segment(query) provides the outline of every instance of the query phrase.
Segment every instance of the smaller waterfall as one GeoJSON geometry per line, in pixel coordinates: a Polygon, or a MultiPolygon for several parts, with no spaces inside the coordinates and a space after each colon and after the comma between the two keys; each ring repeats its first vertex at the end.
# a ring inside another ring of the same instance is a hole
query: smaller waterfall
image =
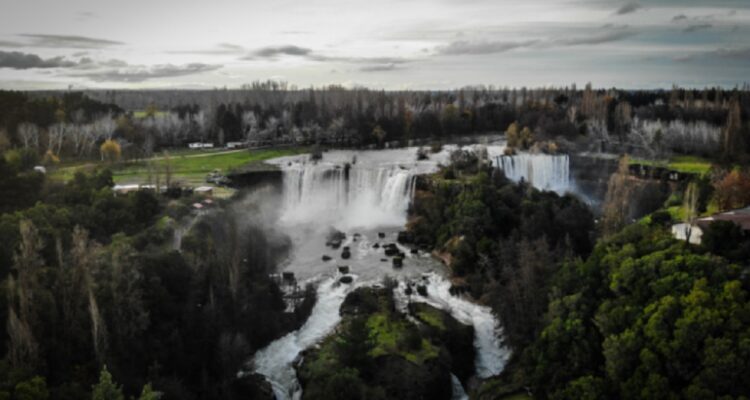
{"type": "Polygon", "coordinates": [[[538,189],[555,191],[561,194],[570,189],[570,161],[568,155],[556,155],[540,154],[520,153],[516,155],[506,156],[498,156],[495,163],[496,167],[502,169],[507,177],[512,180],[517,182],[523,179],[538,189]]]}

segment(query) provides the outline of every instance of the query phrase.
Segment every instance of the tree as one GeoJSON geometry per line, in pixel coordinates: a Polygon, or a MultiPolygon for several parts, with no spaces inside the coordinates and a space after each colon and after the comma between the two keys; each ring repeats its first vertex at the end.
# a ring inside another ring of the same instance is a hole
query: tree
{"type": "Polygon", "coordinates": [[[138,400],[158,400],[162,397],[162,393],[158,392],[159,391],[154,391],[150,383],[147,383],[143,388],[138,400]]]}
{"type": "Polygon", "coordinates": [[[382,147],[383,143],[384,140],[387,134],[386,133],[381,127],[380,125],[376,125],[372,132],[372,136],[376,138],[377,141],[379,146],[382,147]]]}
{"type": "Polygon", "coordinates": [[[45,400],[49,398],[49,390],[48,392],[46,381],[44,377],[36,376],[28,380],[18,383],[15,388],[15,394],[14,399],[19,400],[45,400]]]}
{"type": "Polygon", "coordinates": [[[506,142],[509,147],[518,147],[519,143],[519,136],[520,134],[518,124],[517,122],[512,122],[514,123],[510,124],[506,130],[506,142]]]}
{"type": "Polygon", "coordinates": [[[18,127],[18,134],[21,139],[23,147],[26,149],[31,148],[37,150],[39,146],[39,128],[35,124],[31,123],[21,123],[18,127]]]}
{"type": "Polygon", "coordinates": [[[369,336],[369,330],[366,318],[365,317],[354,318],[342,333],[341,340],[338,344],[337,349],[339,359],[345,366],[361,370],[366,370],[370,359],[368,353],[373,347],[373,343],[369,336]]]}
{"type": "Polygon", "coordinates": [[[730,103],[728,116],[723,136],[723,152],[725,157],[732,159],[737,156],[743,147],[743,141],[741,136],[742,124],[742,111],[738,97],[734,97],[730,103]]]}
{"type": "Polygon", "coordinates": [[[603,208],[602,228],[605,235],[610,235],[616,233],[625,225],[628,212],[628,204],[630,189],[628,182],[629,174],[629,157],[626,155],[620,159],[618,169],[610,178],[603,208]]]}
{"type": "Polygon", "coordinates": [[[725,176],[725,177],[715,184],[715,193],[714,195],[720,210],[725,210],[743,207],[750,204],[750,175],[735,168],[725,176]]]}
{"type": "Polygon", "coordinates": [[[124,395],[120,386],[119,386],[113,381],[112,377],[105,364],[101,371],[99,381],[97,384],[92,386],[92,400],[124,400],[124,395]]]}
{"type": "Polygon", "coordinates": [[[44,266],[40,253],[44,245],[38,231],[32,222],[28,220],[21,220],[20,225],[21,240],[18,251],[14,258],[15,262],[16,278],[10,277],[8,282],[9,308],[9,314],[7,326],[10,343],[9,355],[13,365],[20,366],[33,367],[37,360],[39,347],[37,340],[32,329],[36,321],[35,301],[40,294],[39,276],[44,266]]]}
{"type": "Polygon", "coordinates": [[[112,139],[108,139],[101,145],[100,150],[101,157],[102,161],[106,161],[113,162],[119,161],[121,156],[121,148],[118,142],[112,139]]]}

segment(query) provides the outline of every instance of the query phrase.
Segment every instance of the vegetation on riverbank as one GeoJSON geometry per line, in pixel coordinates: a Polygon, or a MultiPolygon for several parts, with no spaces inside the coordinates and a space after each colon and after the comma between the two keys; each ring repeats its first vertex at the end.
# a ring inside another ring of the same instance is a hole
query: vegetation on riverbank
{"type": "Polygon", "coordinates": [[[703,157],[695,156],[675,156],[667,160],[650,160],[634,158],[630,160],[630,165],[641,165],[662,167],[674,171],[695,174],[701,176],[706,174],[712,169],[712,160],[703,157]]]}
{"type": "Polygon", "coordinates": [[[304,352],[304,360],[297,368],[297,373],[303,387],[303,399],[309,399],[447,399],[451,398],[451,371],[465,380],[473,373],[473,328],[459,323],[444,311],[419,303],[412,303],[408,311],[412,321],[394,308],[393,287],[379,288],[360,288],[349,294],[341,307],[342,321],[334,334],[328,336],[319,346],[304,352]]]}
{"type": "Polygon", "coordinates": [[[281,290],[268,274],[286,253],[287,243],[269,237],[272,228],[221,201],[213,202],[213,212],[193,222],[189,205],[203,199],[196,197],[170,199],[145,190],[125,195],[114,195],[112,173],[105,169],[93,174],[78,173],[67,183],[46,180],[43,174],[6,163],[0,156],[0,187],[9,195],[0,197],[0,318],[8,326],[0,334],[0,350],[5,354],[0,364],[0,397],[44,399],[90,399],[93,391],[131,397],[147,391],[145,385],[169,398],[246,398],[253,384],[237,382],[236,373],[254,351],[286,332],[297,328],[307,317],[314,303],[314,291],[310,287],[293,314],[288,312],[281,290]],[[181,251],[175,251],[174,230],[194,222],[194,228],[182,240],[181,251]],[[27,392],[48,394],[24,397],[27,392]]]}
{"type": "MultiPolygon", "coordinates": [[[[474,170],[452,166],[420,183],[409,228],[417,241],[450,256],[452,271],[469,283],[473,297],[489,303],[503,324],[505,337],[515,354],[501,376],[485,381],[472,395],[480,399],[494,399],[533,393],[534,398],[553,399],[644,398],[740,398],[750,390],[744,377],[749,374],[750,307],[747,257],[750,249],[738,226],[728,222],[712,224],[704,234],[703,246],[692,246],[674,239],[668,229],[672,220],[669,212],[663,210],[600,241],[589,255],[594,223],[569,200],[551,193],[542,193],[528,187],[507,183],[501,174],[487,175],[480,166],[474,170]],[[564,251],[555,250],[555,238],[564,251]],[[556,207],[554,212],[543,213],[549,207],[556,207]]],[[[705,211],[713,199],[724,197],[722,181],[695,177],[702,182],[689,181],[678,186],[666,203],[684,218],[689,208],[705,211]],[[689,186],[695,200],[687,201],[689,186]]],[[[734,171],[721,179],[742,180],[742,173],[734,171]]],[[[627,162],[621,174],[627,177],[627,162]]]]}
{"type": "Polygon", "coordinates": [[[506,339],[514,348],[523,346],[537,334],[539,320],[546,306],[545,297],[547,280],[564,260],[579,257],[585,257],[592,248],[594,228],[593,216],[586,205],[570,195],[560,196],[552,192],[542,192],[526,184],[515,184],[506,179],[501,171],[490,168],[473,153],[463,151],[451,157],[455,162],[436,174],[422,179],[418,185],[408,227],[416,243],[446,255],[453,273],[467,282],[472,296],[489,304],[502,320],[506,339]]]}

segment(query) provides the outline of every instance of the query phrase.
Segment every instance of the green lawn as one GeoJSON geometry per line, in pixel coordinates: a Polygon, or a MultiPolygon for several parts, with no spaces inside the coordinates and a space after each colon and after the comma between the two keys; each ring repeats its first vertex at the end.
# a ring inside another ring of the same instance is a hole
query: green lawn
{"type": "MultiPolygon", "coordinates": [[[[253,150],[249,151],[243,150],[228,152],[216,152],[196,150],[190,151],[180,151],[178,155],[171,154],[169,161],[165,159],[127,163],[112,166],[115,183],[147,183],[150,171],[160,170],[162,183],[165,166],[171,163],[172,179],[190,185],[204,184],[206,175],[215,170],[225,173],[240,167],[278,157],[305,153],[308,149],[301,147],[253,150]]],[[[105,164],[97,162],[79,164],[75,164],[60,168],[50,174],[51,179],[66,181],[72,179],[76,172],[81,171],[91,170],[105,164]]]]}
{"type": "Polygon", "coordinates": [[[702,157],[692,156],[675,156],[668,160],[649,160],[633,158],[630,162],[631,164],[640,165],[659,166],[680,172],[702,175],[708,173],[711,167],[711,161],[702,157]]]}
{"type": "MultiPolygon", "coordinates": [[[[147,114],[147,110],[140,110],[136,111],[133,111],[133,117],[137,119],[141,119],[146,118],[147,114]]],[[[157,116],[162,116],[167,114],[167,112],[165,111],[156,111],[155,114],[157,116]]]]}

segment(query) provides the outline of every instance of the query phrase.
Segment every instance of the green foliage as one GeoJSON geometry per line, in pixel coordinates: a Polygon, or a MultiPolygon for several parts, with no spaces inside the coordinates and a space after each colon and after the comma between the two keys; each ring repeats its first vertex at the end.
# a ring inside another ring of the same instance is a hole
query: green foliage
{"type": "Polygon", "coordinates": [[[459,182],[448,181],[436,175],[428,179],[427,190],[418,192],[415,197],[413,217],[409,227],[417,243],[450,255],[452,273],[464,277],[475,297],[490,299],[490,304],[503,322],[506,340],[519,349],[532,340],[539,327],[539,321],[546,306],[546,281],[557,265],[566,258],[587,256],[592,247],[593,216],[586,206],[572,196],[560,196],[553,192],[541,192],[525,184],[513,184],[500,172],[478,166],[476,157],[461,151],[451,158],[455,162],[447,167],[447,171],[458,170],[463,172],[459,182]]]}
{"type": "Polygon", "coordinates": [[[621,233],[598,245],[589,260],[567,264],[555,278],[545,326],[539,338],[523,355],[536,393],[553,398],[658,398],[739,396],[750,389],[742,377],[750,374],[750,347],[745,346],[750,334],[750,304],[737,267],[715,256],[696,254],[682,244],[673,240],[663,228],[640,225],[629,226],[621,233]]]}
{"type": "Polygon", "coordinates": [[[121,387],[114,382],[112,376],[105,366],[101,370],[99,381],[97,384],[92,386],[92,400],[124,400],[124,395],[121,387]]]}
{"type": "Polygon", "coordinates": [[[145,385],[144,385],[143,389],[138,399],[139,400],[159,400],[161,397],[161,393],[153,390],[153,389],[150,383],[145,385]]]}
{"type": "Polygon", "coordinates": [[[49,398],[49,393],[44,377],[36,376],[29,380],[18,383],[15,388],[14,398],[18,400],[45,400],[49,398]]]}

